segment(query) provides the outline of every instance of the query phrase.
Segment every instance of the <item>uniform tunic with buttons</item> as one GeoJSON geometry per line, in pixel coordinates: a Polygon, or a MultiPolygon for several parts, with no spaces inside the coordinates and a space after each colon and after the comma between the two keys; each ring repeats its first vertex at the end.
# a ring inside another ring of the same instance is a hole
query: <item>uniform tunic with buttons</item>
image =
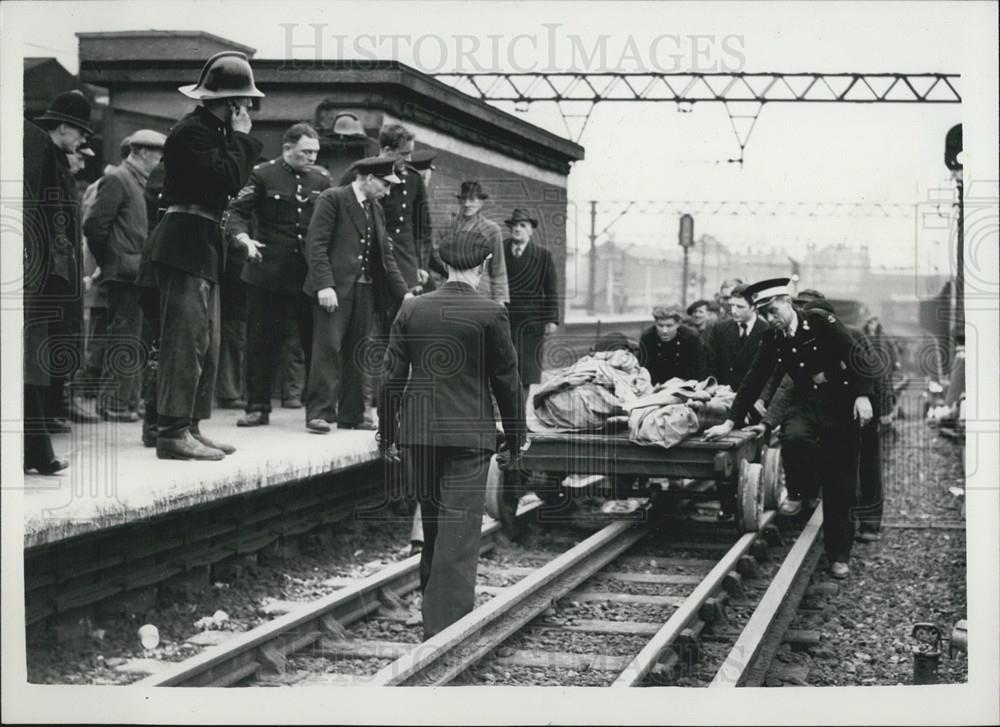
{"type": "Polygon", "coordinates": [[[731,408],[731,419],[741,422],[772,374],[787,374],[793,382],[792,400],[801,400],[812,397],[821,390],[829,393],[836,392],[837,398],[850,408],[857,396],[873,396],[874,382],[869,372],[859,365],[859,357],[852,354],[854,344],[850,333],[836,317],[824,311],[796,309],[798,324],[792,337],[774,328],[766,331],[755,358],[731,408]]]}
{"type": "Polygon", "coordinates": [[[704,373],[704,351],[699,335],[680,325],[674,338],[665,342],[661,340],[654,325],[645,330],[640,338],[640,362],[650,373],[651,381],[654,385],[664,382],[674,377],[685,379],[701,379],[704,373]]]}
{"type": "Polygon", "coordinates": [[[266,246],[262,251],[261,259],[243,266],[242,278],[246,283],[273,291],[289,294],[299,294],[307,273],[305,254],[306,237],[316,201],[321,193],[332,185],[329,173],[320,166],[296,171],[280,157],[255,167],[247,183],[230,206],[229,231],[235,236],[241,233],[250,234],[251,222],[256,221],[255,238],[266,246]]]}
{"type": "Polygon", "coordinates": [[[834,315],[822,310],[803,311],[795,308],[796,323],[793,335],[772,328],[766,332],[760,348],[731,408],[730,420],[741,421],[771,375],[786,376],[791,380],[790,402],[782,424],[782,457],[790,499],[810,499],[821,492],[823,500],[824,544],[829,563],[848,561],[854,536],[853,510],[858,482],[859,429],[853,418],[853,404],[858,396],[872,397],[875,383],[864,354],[847,329],[834,315]]]}
{"type": "Polygon", "coordinates": [[[429,255],[431,235],[430,215],[425,185],[419,172],[409,165],[404,165],[397,173],[402,183],[392,185],[389,194],[381,200],[386,222],[387,233],[392,243],[397,263],[407,285],[411,289],[418,285],[417,269],[427,269],[427,259],[429,255]]]}

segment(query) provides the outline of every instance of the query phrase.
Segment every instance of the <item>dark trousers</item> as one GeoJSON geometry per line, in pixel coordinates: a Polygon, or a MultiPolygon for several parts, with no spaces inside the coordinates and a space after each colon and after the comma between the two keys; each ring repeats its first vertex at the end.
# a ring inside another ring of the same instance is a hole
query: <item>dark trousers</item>
{"type": "Polygon", "coordinates": [[[424,636],[429,639],[474,609],[476,578],[486,483],[492,453],[486,450],[422,446],[404,447],[403,459],[409,486],[416,494],[421,508],[423,529],[423,546],[420,565],[420,583],[423,594],[422,607],[424,636]]]}
{"type": "Polygon", "coordinates": [[[74,382],[74,389],[80,390],[83,395],[89,398],[96,397],[104,366],[104,355],[108,340],[108,333],[109,311],[106,305],[90,307],[87,331],[85,364],[78,373],[74,382]]]}
{"type": "MultiPolygon", "coordinates": [[[[285,321],[285,333],[279,370],[272,390],[280,393],[282,402],[286,402],[293,399],[303,399],[305,386],[307,367],[310,362],[304,351],[302,339],[295,316],[290,311],[285,321]]],[[[308,334],[311,354],[312,318],[311,302],[306,299],[309,322],[308,334]]]]}
{"type": "Polygon", "coordinates": [[[369,336],[374,307],[372,285],[355,283],[348,295],[339,295],[338,306],[331,314],[313,302],[313,348],[306,390],[306,420],[318,419],[345,424],[360,424],[364,417],[364,380],[363,376],[365,349],[369,336]]]}
{"type": "Polygon", "coordinates": [[[235,319],[221,320],[220,331],[220,344],[216,383],[216,395],[220,401],[240,399],[244,396],[246,384],[247,329],[248,325],[246,321],[235,319]]]}
{"type": "Polygon", "coordinates": [[[23,427],[24,465],[25,469],[43,466],[51,462],[55,457],[46,424],[45,399],[47,386],[24,385],[24,412],[23,427]]]}
{"type": "Polygon", "coordinates": [[[311,300],[302,294],[288,294],[268,290],[248,284],[248,297],[247,412],[270,412],[273,387],[287,338],[286,327],[289,316],[294,316],[306,361],[306,375],[308,379],[313,334],[311,300]]]}
{"type": "Polygon", "coordinates": [[[876,419],[860,430],[859,443],[859,490],[860,494],[856,514],[862,531],[877,532],[881,529],[883,511],[883,485],[880,422],[876,419]]]}
{"type": "Polygon", "coordinates": [[[156,272],[159,291],[160,321],[157,406],[159,437],[182,438],[195,421],[210,418],[213,397],[219,346],[218,301],[216,286],[207,280],[170,267],[159,265],[156,272]]]}
{"type": "Polygon", "coordinates": [[[48,360],[46,364],[50,382],[44,393],[44,411],[47,418],[67,417],[68,387],[83,362],[82,299],[78,287],[53,274],[46,279],[42,296],[52,301],[51,307],[59,309],[51,312],[48,324],[48,335],[47,346],[48,360]]]}
{"type": "Polygon", "coordinates": [[[145,347],[142,341],[143,316],[139,303],[140,289],[132,283],[107,281],[103,284],[107,292],[108,327],[100,382],[99,408],[117,411],[128,411],[134,404],[139,389],[141,372],[145,357],[145,347]]]}
{"type": "Polygon", "coordinates": [[[847,562],[854,539],[855,494],[858,486],[858,429],[851,413],[852,401],[836,400],[836,392],[823,392],[813,399],[791,403],[782,426],[781,441],[783,462],[789,498],[794,499],[809,499],[823,493],[824,540],[827,557],[830,562],[847,562]]]}

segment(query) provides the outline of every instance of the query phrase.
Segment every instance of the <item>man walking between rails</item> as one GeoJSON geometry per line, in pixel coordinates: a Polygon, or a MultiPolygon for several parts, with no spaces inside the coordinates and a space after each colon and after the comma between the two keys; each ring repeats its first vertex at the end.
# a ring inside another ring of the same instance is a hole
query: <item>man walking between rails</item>
{"type": "MultiPolygon", "coordinates": [[[[222,220],[227,201],[244,187],[262,147],[260,142],[248,135],[253,125],[247,108],[263,94],[256,88],[249,62],[241,52],[220,52],[208,60],[197,83],[178,90],[202,103],[173,127],[164,145],[165,175],[161,203],[167,210],[147,241],[140,270],[140,283],[158,289],[159,348],[156,456],[162,459],[219,460],[236,449],[213,441],[200,432],[199,421],[211,416],[219,342],[219,310],[218,287],[227,252],[222,220]]],[[[250,258],[260,255],[258,250],[249,250],[250,258]]]]}
{"type": "Polygon", "coordinates": [[[516,353],[511,339],[508,313],[504,306],[475,292],[481,275],[494,248],[484,241],[467,237],[450,240],[441,246],[438,254],[448,271],[448,281],[436,291],[404,301],[391,329],[385,360],[385,416],[379,418],[383,452],[398,444],[402,452],[406,476],[420,503],[425,538],[420,567],[424,636],[429,639],[471,611],[474,606],[476,574],[487,476],[497,439],[491,392],[500,410],[508,449],[515,459],[526,434],[516,353]]]}
{"type": "Polygon", "coordinates": [[[248,182],[230,206],[229,230],[243,244],[262,248],[260,259],[245,264],[241,278],[247,283],[248,315],[247,399],[246,413],[236,426],[249,427],[268,425],[271,408],[272,387],[278,367],[288,319],[294,317],[305,357],[306,374],[308,378],[312,347],[312,302],[301,290],[306,277],[306,237],[316,201],[321,193],[331,186],[330,173],[314,164],[319,150],[319,135],[309,124],[299,123],[291,126],[284,134],[282,156],[255,167],[248,182]],[[258,241],[252,240],[249,233],[255,219],[258,241]]]}
{"type": "Polygon", "coordinates": [[[759,312],[766,316],[772,327],[766,334],[749,372],[741,385],[726,422],[706,430],[705,439],[712,440],[725,436],[744,418],[772,374],[787,374],[793,383],[791,408],[796,411],[797,432],[783,435],[783,458],[790,483],[798,475],[796,470],[819,476],[823,501],[824,543],[832,577],[845,578],[849,573],[848,563],[854,536],[851,512],[858,483],[858,458],[859,426],[864,427],[873,417],[871,400],[874,384],[868,368],[857,354],[854,342],[844,325],[832,314],[816,309],[804,311],[793,305],[788,277],[757,282],[747,290],[759,312]]]}

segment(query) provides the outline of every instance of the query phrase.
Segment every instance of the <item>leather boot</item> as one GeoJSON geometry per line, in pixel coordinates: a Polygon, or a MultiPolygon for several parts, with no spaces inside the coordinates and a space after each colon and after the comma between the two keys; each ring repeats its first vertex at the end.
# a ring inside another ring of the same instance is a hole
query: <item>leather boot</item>
{"type": "Polygon", "coordinates": [[[223,451],[207,446],[195,438],[189,431],[181,438],[170,438],[158,437],[156,443],[156,454],[159,459],[202,460],[215,461],[224,459],[225,455],[223,451]]]}
{"type": "Polygon", "coordinates": [[[269,424],[269,412],[254,411],[247,413],[238,420],[236,425],[239,427],[255,427],[269,424]]]}
{"type": "Polygon", "coordinates": [[[190,429],[191,435],[199,442],[205,446],[211,448],[218,450],[227,455],[235,453],[236,447],[232,445],[223,443],[216,442],[201,433],[197,425],[193,425],[190,429]]]}

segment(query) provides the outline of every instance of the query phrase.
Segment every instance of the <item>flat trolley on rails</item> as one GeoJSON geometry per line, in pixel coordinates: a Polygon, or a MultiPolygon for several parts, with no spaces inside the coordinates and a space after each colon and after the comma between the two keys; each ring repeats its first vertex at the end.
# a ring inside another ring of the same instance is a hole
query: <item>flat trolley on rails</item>
{"type": "Polygon", "coordinates": [[[779,448],[765,445],[755,433],[737,430],[722,439],[707,442],[702,434],[686,439],[669,449],[656,446],[641,446],[628,440],[627,431],[612,434],[590,433],[532,433],[516,469],[493,468],[487,487],[486,511],[506,525],[512,525],[519,497],[533,490],[540,481],[559,482],[568,475],[604,475],[614,486],[615,496],[624,497],[633,494],[647,494],[655,500],[676,493],[686,498],[707,497],[700,488],[687,487],[663,492],[655,480],[669,478],[673,480],[723,483],[735,488],[739,510],[734,519],[739,532],[757,531],[764,511],[778,507],[782,483],[779,448]],[[631,492],[627,493],[620,483],[626,483],[631,492]]]}

